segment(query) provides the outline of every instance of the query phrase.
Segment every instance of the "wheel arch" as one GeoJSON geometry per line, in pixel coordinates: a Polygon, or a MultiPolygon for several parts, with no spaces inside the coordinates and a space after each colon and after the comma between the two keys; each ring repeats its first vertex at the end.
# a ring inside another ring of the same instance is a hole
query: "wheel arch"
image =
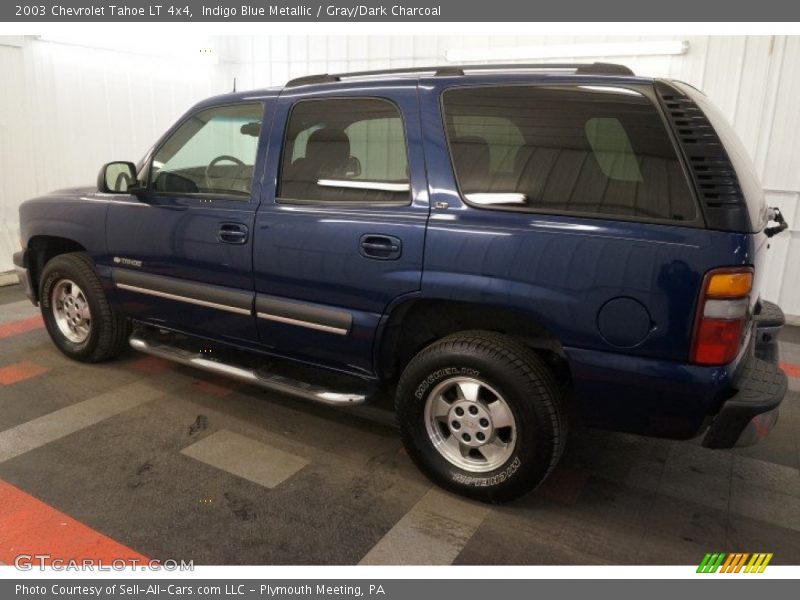
{"type": "Polygon", "coordinates": [[[547,328],[521,311],[498,305],[440,299],[410,298],[393,307],[384,324],[376,348],[376,371],[381,378],[392,380],[397,378],[411,358],[429,344],[450,334],[468,330],[483,330],[507,335],[521,342],[541,355],[554,370],[560,381],[568,381],[570,376],[566,354],[556,335],[547,328]]]}
{"type": "Polygon", "coordinates": [[[64,254],[74,252],[85,252],[86,248],[75,240],[65,237],[49,235],[37,235],[30,238],[27,245],[27,253],[28,267],[30,271],[32,287],[38,301],[39,298],[39,282],[42,271],[47,263],[55,257],[64,254]]]}

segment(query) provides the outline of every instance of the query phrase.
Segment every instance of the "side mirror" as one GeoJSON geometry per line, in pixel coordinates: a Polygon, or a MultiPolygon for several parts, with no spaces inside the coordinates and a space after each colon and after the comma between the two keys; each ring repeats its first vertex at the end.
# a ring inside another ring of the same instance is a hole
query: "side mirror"
{"type": "Polygon", "coordinates": [[[142,190],[137,181],[136,167],[133,163],[121,161],[108,163],[102,167],[98,176],[97,186],[99,191],[105,193],[134,194],[142,190]]]}
{"type": "Polygon", "coordinates": [[[256,121],[254,122],[250,122],[245,124],[240,127],[240,134],[246,135],[257,138],[260,136],[262,125],[260,121],[256,121]]]}

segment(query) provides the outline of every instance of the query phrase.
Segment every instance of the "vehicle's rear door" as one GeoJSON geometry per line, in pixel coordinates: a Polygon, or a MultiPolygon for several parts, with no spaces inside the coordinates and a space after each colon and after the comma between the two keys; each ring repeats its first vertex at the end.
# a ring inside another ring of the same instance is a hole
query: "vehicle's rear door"
{"type": "Polygon", "coordinates": [[[284,91],[278,101],[265,181],[276,182],[274,190],[266,190],[255,221],[254,260],[257,323],[262,342],[281,355],[355,372],[369,373],[372,368],[373,339],[382,316],[393,301],[419,290],[428,206],[425,172],[421,146],[416,81],[389,84],[369,83],[346,89],[338,84],[284,91]]]}
{"type": "Polygon", "coordinates": [[[257,334],[253,322],[253,293],[252,274],[253,226],[266,148],[260,142],[267,98],[201,108],[190,113],[173,128],[156,147],[145,165],[143,177],[147,183],[147,192],[138,198],[119,198],[112,203],[108,214],[107,237],[115,290],[124,311],[132,317],[167,327],[234,341],[257,342],[257,334]]]}

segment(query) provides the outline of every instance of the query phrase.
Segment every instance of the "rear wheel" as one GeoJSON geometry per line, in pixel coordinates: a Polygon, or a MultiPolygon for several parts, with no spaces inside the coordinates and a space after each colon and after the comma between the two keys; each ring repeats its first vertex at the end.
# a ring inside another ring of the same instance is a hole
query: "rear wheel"
{"type": "Polygon", "coordinates": [[[476,331],[451,335],[425,348],[407,366],[398,385],[396,408],[403,442],[411,458],[436,483],[457,493],[485,502],[504,502],[525,494],[543,482],[560,457],[566,440],[566,422],[562,415],[562,398],[555,376],[537,354],[509,337],[494,333],[476,331]]]}
{"type": "Polygon", "coordinates": [[[54,257],[44,267],[39,286],[41,312],[49,335],[58,348],[68,357],[85,362],[97,362],[114,358],[125,348],[130,331],[129,323],[109,304],[91,259],[84,253],[70,253],[54,257]]]}

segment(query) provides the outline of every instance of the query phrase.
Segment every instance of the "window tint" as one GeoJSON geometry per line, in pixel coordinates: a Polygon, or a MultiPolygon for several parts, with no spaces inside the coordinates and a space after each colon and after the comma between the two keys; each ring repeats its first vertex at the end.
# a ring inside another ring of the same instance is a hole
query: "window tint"
{"type": "Polygon", "coordinates": [[[489,145],[489,163],[490,171],[494,173],[506,173],[511,174],[514,168],[514,159],[525,141],[518,127],[509,119],[502,117],[493,117],[489,115],[453,115],[453,122],[454,131],[457,139],[474,138],[477,142],[485,140],[489,145]]]}
{"type": "Polygon", "coordinates": [[[584,213],[614,216],[692,221],[696,215],[695,203],[680,163],[657,110],[649,100],[635,91],[621,88],[589,86],[507,86],[459,88],[447,91],[443,100],[448,138],[453,162],[460,189],[468,202],[495,209],[584,213]]]}
{"type": "Polygon", "coordinates": [[[397,108],[388,101],[376,99],[325,99],[299,102],[291,112],[282,161],[279,196],[287,200],[319,202],[408,202],[410,197],[405,133],[402,118],[397,108]]]}
{"type": "Polygon", "coordinates": [[[264,109],[260,103],[212,108],[199,112],[184,122],[156,153],[151,168],[152,189],[157,192],[185,194],[189,193],[250,195],[258,142],[264,109]]]}

